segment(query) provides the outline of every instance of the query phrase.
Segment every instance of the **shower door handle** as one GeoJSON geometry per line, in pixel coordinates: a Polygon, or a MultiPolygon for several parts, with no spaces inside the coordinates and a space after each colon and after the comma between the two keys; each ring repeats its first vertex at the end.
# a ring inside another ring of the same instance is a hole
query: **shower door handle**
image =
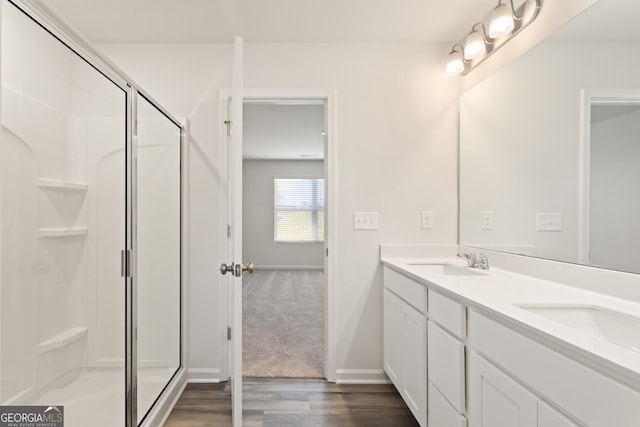
{"type": "Polygon", "coordinates": [[[122,249],[121,252],[121,277],[128,278],[132,278],[132,254],[131,250],[122,249]]]}

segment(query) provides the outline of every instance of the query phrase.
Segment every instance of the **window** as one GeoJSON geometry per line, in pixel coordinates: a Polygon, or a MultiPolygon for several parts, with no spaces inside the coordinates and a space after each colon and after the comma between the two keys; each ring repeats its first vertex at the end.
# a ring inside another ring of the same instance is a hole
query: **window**
{"type": "Polygon", "coordinates": [[[274,238],[276,242],[319,242],[324,241],[324,178],[274,178],[274,238]]]}

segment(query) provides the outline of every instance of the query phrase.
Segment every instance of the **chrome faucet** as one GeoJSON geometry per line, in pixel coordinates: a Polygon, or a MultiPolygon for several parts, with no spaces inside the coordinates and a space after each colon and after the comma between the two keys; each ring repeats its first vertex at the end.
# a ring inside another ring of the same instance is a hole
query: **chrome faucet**
{"type": "Polygon", "coordinates": [[[490,267],[489,260],[486,254],[480,253],[479,259],[475,253],[460,253],[456,255],[465,260],[470,268],[479,268],[487,271],[490,267]]]}
{"type": "Polygon", "coordinates": [[[463,253],[465,254],[458,253],[457,256],[463,259],[467,262],[469,267],[474,268],[478,267],[478,259],[477,259],[475,254],[473,253],[463,253]]]}

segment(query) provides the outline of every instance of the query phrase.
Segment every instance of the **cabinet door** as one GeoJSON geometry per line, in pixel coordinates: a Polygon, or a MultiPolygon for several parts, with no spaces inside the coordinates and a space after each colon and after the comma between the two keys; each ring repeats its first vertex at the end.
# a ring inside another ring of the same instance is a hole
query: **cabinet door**
{"type": "Polygon", "coordinates": [[[383,357],[384,369],[392,382],[399,391],[402,387],[401,383],[402,355],[402,339],[403,317],[403,307],[405,303],[392,293],[386,289],[384,291],[383,316],[383,357]]]}
{"type": "Polygon", "coordinates": [[[469,421],[470,427],[537,427],[538,398],[533,394],[474,352],[469,353],[469,421]]]}
{"type": "Polygon", "coordinates": [[[403,393],[406,402],[409,407],[422,427],[426,425],[427,387],[427,377],[426,373],[427,355],[427,341],[426,318],[423,314],[406,304],[404,312],[403,329],[403,348],[402,352],[403,356],[404,380],[403,393]]]}
{"type": "Polygon", "coordinates": [[[544,401],[540,401],[538,405],[538,427],[578,427],[578,425],[574,423],[544,401]]]}
{"type": "Polygon", "coordinates": [[[464,345],[455,338],[434,323],[430,321],[428,323],[428,376],[430,381],[442,394],[460,415],[465,412],[465,368],[464,345]]]}
{"type": "Polygon", "coordinates": [[[433,427],[466,427],[467,425],[466,418],[458,413],[450,404],[435,386],[429,381],[428,390],[428,426],[433,427]]]}

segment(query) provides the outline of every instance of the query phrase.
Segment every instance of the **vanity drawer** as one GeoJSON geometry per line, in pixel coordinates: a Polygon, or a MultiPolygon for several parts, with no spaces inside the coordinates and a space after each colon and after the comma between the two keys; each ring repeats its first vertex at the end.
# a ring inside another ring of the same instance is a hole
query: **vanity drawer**
{"type": "Polygon", "coordinates": [[[466,308],[462,304],[441,295],[436,292],[429,290],[428,300],[428,312],[429,318],[437,323],[458,337],[464,339],[466,335],[466,308]]]}
{"type": "Polygon", "coordinates": [[[431,382],[429,382],[428,389],[428,426],[441,427],[467,427],[467,421],[465,417],[457,413],[454,409],[431,382]]]}
{"type": "Polygon", "coordinates": [[[465,352],[464,345],[459,341],[437,325],[429,320],[427,333],[428,341],[428,377],[430,381],[443,395],[458,413],[464,413],[465,409],[465,352]]]}
{"type": "Polygon", "coordinates": [[[426,290],[425,286],[387,267],[385,267],[383,271],[383,276],[384,286],[422,313],[426,313],[426,290]]]}

